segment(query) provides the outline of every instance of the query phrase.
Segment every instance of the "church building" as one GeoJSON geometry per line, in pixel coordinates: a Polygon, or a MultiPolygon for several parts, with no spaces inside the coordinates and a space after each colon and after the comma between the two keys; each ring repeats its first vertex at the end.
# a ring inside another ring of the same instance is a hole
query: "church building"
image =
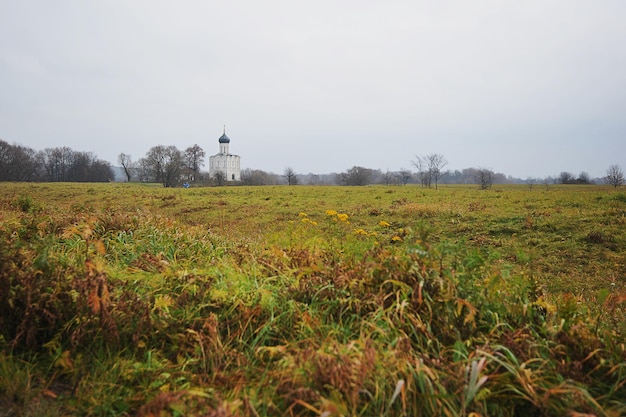
{"type": "Polygon", "coordinates": [[[229,148],[230,138],[226,135],[224,127],[223,135],[218,139],[219,145],[219,153],[209,157],[209,174],[211,178],[214,178],[218,172],[223,173],[225,181],[240,181],[241,178],[240,173],[240,155],[229,154],[229,148]]]}

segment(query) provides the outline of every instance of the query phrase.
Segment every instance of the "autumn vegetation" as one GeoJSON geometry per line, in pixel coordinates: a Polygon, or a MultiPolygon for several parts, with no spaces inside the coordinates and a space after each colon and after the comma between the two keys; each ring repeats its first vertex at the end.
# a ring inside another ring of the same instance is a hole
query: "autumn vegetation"
{"type": "Polygon", "coordinates": [[[626,196],[618,187],[569,185],[491,187],[438,185],[438,189],[415,186],[320,187],[306,186],[171,188],[146,184],[0,183],[0,415],[31,416],[90,415],[185,416],[617,416],[626,414],[626,196]]]}

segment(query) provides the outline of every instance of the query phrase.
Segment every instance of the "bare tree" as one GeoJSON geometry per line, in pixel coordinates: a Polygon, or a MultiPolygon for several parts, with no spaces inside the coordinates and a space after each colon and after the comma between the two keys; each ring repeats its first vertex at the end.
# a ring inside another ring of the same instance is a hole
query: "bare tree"
{"type": "Polygon", "coordinates": [[[114,175],[110,163],[107,161],[102,160],[95,158],[90,162],[89,168],[87,173],[87,177],[85,181],[92,182],[106,182],[114,180],[114,175]]]}
{"type": "Polygon", "coordinates": [[[125,173],[127,180],[127,182],[131,182],[132,176],[135,169],[134,165],[132,161],[131,155],[123,153],[120,153],[118,157],[118,161],[123,169],[125,173]]]}
{"type": "Polygon", "coordinates": [[[610,184],[616,188],[624,184],[625,181],[624,174],[620,166],[616,164],[610,166],[607,170],[607,174],[605,178],[606,183],[610,184]]]}
{"type": "Polygon", "coordinates": [[[0,139],[0,181],[31,181],[37,179],[38,166],[37,164],[36,153],[33,149],[17,145],[12,145],[0,139]]]}
{"type": "Polygon", "coordinates": [[[37,154],[37,159],[44,169],[47,180],[53,182],[104,182],[112,180],[113,174],[109,163],[98,159],[94,154],[87,152],[77,152],[68,147],[63,147],[59,148],[47,148],[37,154]]]}
{"type": "Polygon", "coordinates": [[[213,179],[218,186],[223,186],[226,181],[226,174],[222,171],[216,171],[213,177],[213,179]]]}
{"type": "Polygon", "coordinates": [[[412,175],[411,171],[407,169],[401,168],[398,172],[397,174],[400,184],[405,185],[408,183],[412,176],[412,175]]]}
{"type": "Polygon", "coordinates": [[[443,171],[443,169],[447,164],[446,160],[442,154],[432,154],[427,156],[428,160],[428,167],[435,182],[435,188],[438,189],[438,183],[440,178],[448,172],[443,171]]]}
{"type": "Polygon", "coordinates": [[[163,183],[164,187],[171,187],[175,185],[180,182],[182,171],[184,165],[182,153],[174,146],[169,146],[165,148],[164,170],[163,183]]]}
{"type": "Polygon", "coordinates": [[[283,176],[284,176],[289,186],[290,185],[296,185],[299,183],[296,172],[290,167],[286,167],[288,168],[285,168],[283,176]]]}
{"type": "Polygon", "coordinates": [[[72,151],[69,147],[46,148],[38,153],[38,157],[45,170],[45,173],[48,181],[53,182],[60,182],[68,180],[67,175],[69,168],[72,151]]]}
{"type": "Polygon", "coordinates": [[[412,163],[418,170],[418,174],[422,186],[430,188],[434,180],[435,184],[435,188],[437,189],[440,178],[448,173],[442,169],[448,164],[445,158],[442,154],[432,154],[424,156],[416,156],[416,159],[412,163]]]}
{"type": "Polygon", "coordinates": [[[159,145],[151,148],[146,155],[142,163],[148,171],[148,178],[152,181],[162,183],[164,187],[171,187],[175,185],[180,181],[183,165],[183,157],[181,152],[174,146],[165,146],[159,145]]]}
{"type": "Polygon", "coordinates": [[[381,175],[381,181],[386,185],[390,185],[394,180],[394,174],[387,170],[386,172],[381,175]]]}
{"type": "Polygon", "coordinates": [[[533,186],[538,182],[537,178],[532,177],[528,177],[525,181],[527,183],[529,187],[529,191],[532,191],[533,186]]]}
{"type": "Polygon", "coordinates": [[[146,156],[136,162],[136,171],[138,178],[139,182],[150,182],[153,178],[153,173],[152,168],[146,156]]]}
{"type": "Polygon", "coordinates": [[[417,170],[417,175],[421,185],[425,187],[431,188],[432,176],[428,168],[428,163],[427,158],[416,155],[416,159],[410,162],[414,165],[417,170]]]}
{"type": "Polygon", "coordinates": [[[477,169],[475,174],[476,176],[476,180],[480,186],[480,189],[483,190],[490,189],[493,183],[494,171],[484,168],[477,169]]]}
{"type": "Polygon", "coordinates": [[[280,183],[280,177],[273,173],[260,170],[255,170],[247,168],[241,171],[241,181],[243,185],[275,185],[280,183]]]}
{"type": "Polygon", "coordinates": [[[92,164],[96,159],[94,155],[89,153],[83,152],[72,152],[69,158],[69,163],[67,171],[66,181],[75,182],[82,182],[89,181],[89,171],[92,164]]]}
{"type": "Polygon", "coordinates": [[[163,172],[165,147],[161,145],[158,145],[153,147],[148,151],[146,155],[140,162],[143,167],[145,176],[147,181],[156,182],[162,182],[163,178],[163,172]]]}
{"type": "Polygon", "coordinates": [[[195,144],[192,146],[187,148],[184,153],[184,161],[186,166],[187,174],[187,179],[190,181],[195,181],[199,173],[201,167],[204,166],[204,159],[206,155],[204,151],[199,145],[195,144]]]}
{"type": "Polygon", "coordinates": [[[344,173],[338,174],[338,181],[341,185],[356,186],[361,186],[369,184],[371,179],[373,175],[373,170],[364,167],[354,166],[344,173]]]}

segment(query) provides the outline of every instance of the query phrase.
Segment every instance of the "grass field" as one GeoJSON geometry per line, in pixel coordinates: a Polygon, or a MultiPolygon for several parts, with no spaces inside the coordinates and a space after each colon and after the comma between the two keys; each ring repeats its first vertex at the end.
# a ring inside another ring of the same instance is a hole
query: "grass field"
{"type": "Polygon", "coordinates": [[[436,415],[459,416],[575,415],[626,416],[626,192],[602,186],[501,186],[484,192],[473,186],[444,186],[437,190],[413,186],[329,187],[233,187],[170,189],[144,184],[0,184],[0,415],[54,415],[365,416],[436,415]]]}

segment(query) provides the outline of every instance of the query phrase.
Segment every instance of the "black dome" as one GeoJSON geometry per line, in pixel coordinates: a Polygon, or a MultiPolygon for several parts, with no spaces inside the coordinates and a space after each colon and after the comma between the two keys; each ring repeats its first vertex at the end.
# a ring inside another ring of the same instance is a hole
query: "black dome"
{"type": "Polygon", "coordinates": [[[218,139],[219,143],[228,143],[231,141],[225,133],[218,139]]]}

